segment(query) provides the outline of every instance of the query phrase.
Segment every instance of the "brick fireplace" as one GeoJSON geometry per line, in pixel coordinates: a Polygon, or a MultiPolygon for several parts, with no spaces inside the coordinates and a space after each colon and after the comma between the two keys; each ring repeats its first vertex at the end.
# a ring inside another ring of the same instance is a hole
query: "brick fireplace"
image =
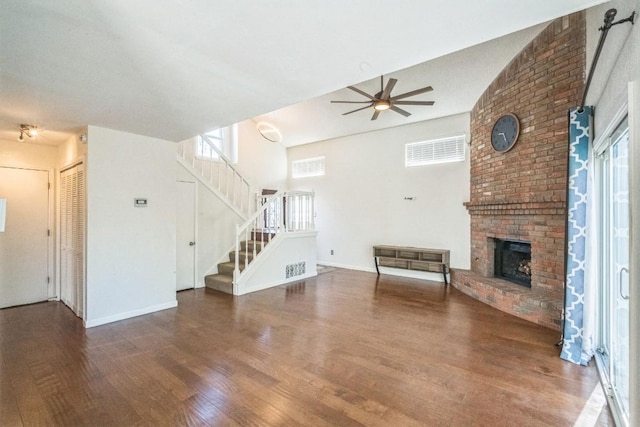
{"type": "Polygon", "coordinates": [[[506,312],[556,330],[560,330],[563,299],[568,135],[567,110],[579,104],[583,89],[585,66],[585,30],[584,13],[580,12],[555,20],[518,54],[486,90],[471,112],[471,176],[470,201],[465,204],[471,218],[471,270],[452,270],[452,284],[464,293],[506,312]],[[497,239],[530,243],[530,288],[496,276],[494,253],[497,239]],[[495,119],[506,113],[515,113],[520,121],[520,137],[514,148],[504,153],[494,152],[489,139],[495,119]]]}

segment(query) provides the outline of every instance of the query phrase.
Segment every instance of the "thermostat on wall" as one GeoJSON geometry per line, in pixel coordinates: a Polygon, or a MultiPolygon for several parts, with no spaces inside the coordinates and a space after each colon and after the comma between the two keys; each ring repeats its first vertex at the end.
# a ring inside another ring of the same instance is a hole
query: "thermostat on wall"
{"type": "Polygon", "coordinates": [[[148,202],[146,198],[135,198],[134,201],[134,206],[137,207],[146,207],[148,204],[148,202]]]}

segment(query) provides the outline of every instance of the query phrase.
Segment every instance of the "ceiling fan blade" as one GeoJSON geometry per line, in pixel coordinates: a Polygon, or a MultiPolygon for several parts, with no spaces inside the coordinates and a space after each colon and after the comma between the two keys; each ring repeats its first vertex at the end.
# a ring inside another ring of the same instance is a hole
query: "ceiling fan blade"
{"type": "Polygon", "coordinates": [[[374,97],[359,89],[353,86],[348,86],[347,88],[352,90],[372,100],[374,100],[374,97]]]}
{"type": "Polygon", "coordinates": [[[393,101],[394,106],[395,105],[425,105],[427,106],[434,105],[434,101],[393,101]]]}
{"type": "Polygon", "coordinates": [[[362,103],[366,103],[370,104],[372,102],[370,101],[335,101],[333,100],[329,102],[332,103],[346,103],[355,104],[362,103]]]}
{"type": "Polygon", "coordinates": [[[372,121],[377,119],[381,111],[377,110],[376,109],[371,119],[372,121]]]}
{"type": "Polygon", "coordinates": [[[372,106],[374,104],[372,103],[368,103],[370,104],[366,106],[361,108],[344,113],[341,115],[346,115],[359,111],[366,109],[372,106]]]}
{"type": "Polygon", "coordinates": [[[387,84],[382,93],[380,99],[384,100],[388,100],[391,92],[397,82],[397,79],[391,78],[390,78],[387,83],[387,84]]]}
{"type": "Polygon", "coordinates": [[[398,113],[403,115],[403,116],[407,117],[411,115],[408,111],[401,109],[392,105],[391,107],[390,105],[390,109],[398,113]]]}
{"type": "Polygon", "coordinates": [[[399,95],[390,98],[391,101],[402,99],[416,95],[428,92],[433,90],[432,86],[428,86],[423,88],[412,91],[399,95]]]}

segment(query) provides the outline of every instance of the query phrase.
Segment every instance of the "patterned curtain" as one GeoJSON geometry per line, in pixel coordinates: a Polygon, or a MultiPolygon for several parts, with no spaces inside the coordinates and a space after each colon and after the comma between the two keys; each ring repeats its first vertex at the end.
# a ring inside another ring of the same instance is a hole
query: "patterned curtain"
{"type": "Polygon", "coordinates": [[[563,343],[562,347],[561,358],[577,364],[586,365],[592,356],[592,352],[582,344],[584,340],[590,341],[590,337],[585,337],[585,315],[590,316],[585,310],[585,258],[587,247],[587,203],[588,163],[591,129],[592,107],[585,107],[581,113],[577,108],[569,110],[569,154],[568,177],[567,210],[567,248],[563,343]]]}

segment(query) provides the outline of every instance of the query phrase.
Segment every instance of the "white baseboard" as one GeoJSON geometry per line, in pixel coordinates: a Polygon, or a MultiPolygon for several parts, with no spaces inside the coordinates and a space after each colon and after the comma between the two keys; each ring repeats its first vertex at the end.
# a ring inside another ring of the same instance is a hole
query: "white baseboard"
{"type": "Polygon", "coordinates": [[[91,320],[85,320],[84,323],[85,328],[89,328],[106,324],[130,318],[155,312],[171,308],[175,308],[178,304],[177,300],[169,302],[126,312],[91,320]]]}
{"type": "Polygon", "coordinates": [[[355,266],[349,265],[318,260],[317,263],[319,265],[339,268],[353,270],[369,272],[376,272],[375,268],[374,267],[368,268],[369,267],[355,266]]]}
{"type": "MultiPolygon", "coordinates": [[[[393,268],[383,267],[379,267],[380,274],[391,275],[401,277],[421,279],[425,280],[443,282],[444,284],[444,279],[442,273],[425,272],[421,271],[393,268]]],[[[369,267],[355,266],[329,262],[319,260],[317,264],[325,266],[360,271],[377,273],[375,267],[369,267]]]]}

